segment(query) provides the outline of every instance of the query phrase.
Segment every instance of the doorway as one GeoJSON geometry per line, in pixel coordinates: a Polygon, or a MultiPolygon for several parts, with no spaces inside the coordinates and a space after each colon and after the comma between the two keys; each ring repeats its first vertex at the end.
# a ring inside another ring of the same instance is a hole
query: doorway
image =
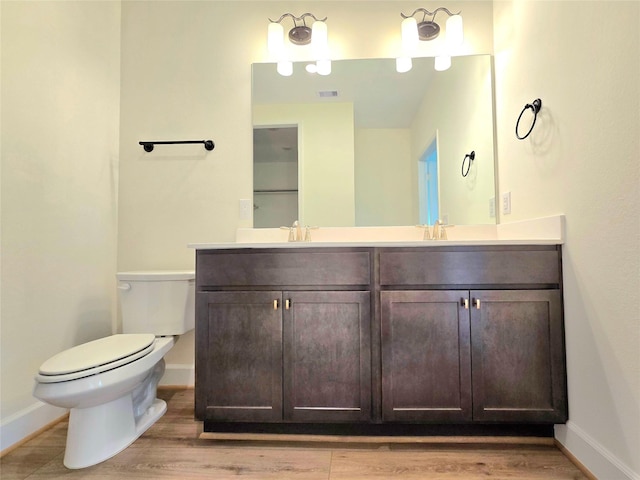
{"type": "Polygon", "coordinates": [[[418,164],[419,214],[419,220],[421,225],[432,225],[436,223],[440,217],[439,212],[438,168],[438,135],[436,131],[434,138],[420,157],[418,164]]]}
{"type": "Polygon", "coordinates": [[[287,126],[253,127],[253,201],[254,207],[253,224],[254,228],[270,228],[284,226],[290,226],[298,217],[298,126],[287,126]]]}

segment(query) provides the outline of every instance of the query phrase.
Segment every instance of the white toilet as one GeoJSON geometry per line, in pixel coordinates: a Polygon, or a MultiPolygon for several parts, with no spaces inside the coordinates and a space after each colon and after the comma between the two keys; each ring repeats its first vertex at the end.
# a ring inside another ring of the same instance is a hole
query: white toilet
{"type": "Polygon", "coordinates": [[[156,398],[156,388],[165,368],[164,355],[175,345],[176,337],[194,328],[194,308],[195,272],[128,272],[117,274],[121,309],[123,334],[117,334],[80,345],[55,355],[43,363],[35,379],[34,396],[49,404],[70,409],[69,424],[64,461],[64,465],[71,469],[84,468],[101,462],[117,454],[132,443],[166,412],[166,402],[156,398]]]}

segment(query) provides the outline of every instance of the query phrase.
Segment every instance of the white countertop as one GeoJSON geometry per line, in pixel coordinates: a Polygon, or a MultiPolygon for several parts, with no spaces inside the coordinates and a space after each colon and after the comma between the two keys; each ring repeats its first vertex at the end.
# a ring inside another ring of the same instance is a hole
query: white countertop
{"type": "Polygon", "coordinates": [[[287,242],[288,231],[276,228],[256,229],[238,229],[235,242],[218,243],[214,242],[190,243],[187,247],[197,249],[230,249],[346,247],[433,247],[456,246],[527,245],[556,245],[564,243],[564,215],[498,225],[488,225],[454,226],[447,228],[448,240],[422,240],[423,229],[412,226],[390,227],[324,227],[312,231],[312,242],[287,242]]]}
{"type": "Polygon", "coordinates": [[[367,241],[305,242],[264,242],[242,243],[231,242],[223,243],[196,243],[188,244],[189,248],[198,249],[253,249],[276,248],[311,248],[350,247],[434,247],[457,246],[524,245],[557,245],[562,243],[555,239],[515,240],[497,240],[462,240],[422,241],[367,241]]]}

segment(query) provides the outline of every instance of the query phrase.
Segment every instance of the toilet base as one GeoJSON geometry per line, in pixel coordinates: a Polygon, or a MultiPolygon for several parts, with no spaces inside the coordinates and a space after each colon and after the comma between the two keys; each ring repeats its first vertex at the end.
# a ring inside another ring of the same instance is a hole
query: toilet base
{"type": "Polygon", "coordinates": [[[64,465],[70,469],[78,469],[91,466],[111,458],[129,446],[160,418],[166,411],[167,407],[165,401],[155,398],[149,407],[135,422],[132,395],[129,394],[102,405],[85,408],[72,408],[70,412],[66,447],[64,459],[64,465]]]}

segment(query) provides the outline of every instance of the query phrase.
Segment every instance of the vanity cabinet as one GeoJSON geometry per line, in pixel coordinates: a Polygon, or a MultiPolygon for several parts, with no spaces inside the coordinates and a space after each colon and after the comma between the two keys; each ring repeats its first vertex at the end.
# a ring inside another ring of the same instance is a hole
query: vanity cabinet
{"type": "Polygon", "coordinates": [[[557,424],[567,420],[567,407],[560,247],[555,245],[451,246],[432,245],[401,247],[299,247],[197,250],[196,263],[196,418],[205,421],[205,429],[228,424],[326,424],[340,424],[360,428],[356,433],[373,431],[381,434],[396,426],[425,424],[478,426],[501,424],[557,424]]]}
{"type": "Polygon", "coordinates": [[[526,422],[564,422],[567,418],[564,336],[561,296],[561,263],[559,247],[521,246],[470,248],[384,249],[379,252],[381,321],[382,415],[384,421],[421,421],[526,422]]]}
{"type": "Polygon", "coordinates": [[[371,295],[367,288],[370,282],[369,252],[305,252],[210,253],[199,257],[197,272],[198,291],[196,295],[197,328],[196,365],[196,414],[198,418],[220,422],[365,422],[371,420],[371,295]]]}
{"type": "Polygon", "coordinates": [[[558,290],[485,290],[465,291],[381,291],[382,393],[383,421],[415,421],[538,422],[557,423],[566,421],[566,404],[564,376],[564,352],[560,295],[558,290]]]}

